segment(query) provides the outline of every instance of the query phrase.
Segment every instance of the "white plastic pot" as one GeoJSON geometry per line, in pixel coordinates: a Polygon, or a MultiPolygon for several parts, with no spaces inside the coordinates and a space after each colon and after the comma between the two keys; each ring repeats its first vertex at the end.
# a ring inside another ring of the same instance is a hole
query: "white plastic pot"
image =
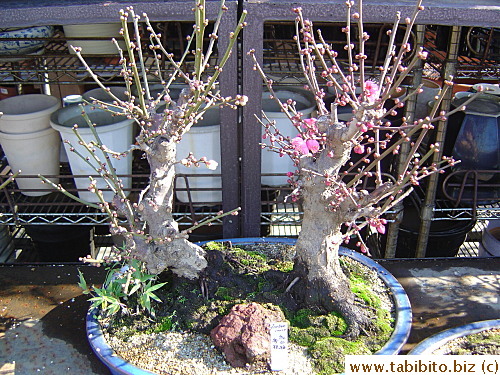
{"type": "MultiPolygon", "coordinates": [[[[46,176],[59,174],[59,165],[60,139],[58,133],[51,128],[35,132],[20,134],[11,134],[0,132],[0,143],[13,172],[21,171],[20,176],[15,179],[18,186],[26,196],[40,196],[48,194],[53,191],[53,187],[47,183],[43,183],[41,179],[33,177],[29,178],[23,178],[22,175],[41,175],[46,176]]],[[[59,182],[58,178],[48,178],[53,182],[57,184],[59,182]]]]}
{"type": "MultiPolygon", "coordinates": [[[[270,120],[275,122],[277,127],[283,136],[293,138],[297,136],[298,132],[285,114],[281,110],[275,99],[269,98],[269,92],[263,92],[262,97],[262,109],[270,120]]],[[[296,102],[296,109],[303,114],[303,118],[309,118],[315,109],[315,102],[312,94],[308,91],[291,87],[281,88],[276,90],[276,95],[282,102],[286,102],[289,98],[296,102]]],[[[285,174],[296,169],[291,159],[285,154],[282,158],[276,153],[266,149],[262,149],[261,173],[280,173],[285,174]]],[[[261,176],[261,182],[263,185],[274,186],[283,186],[288,185],[287,181],[289,177],[285,176],[261,176]]]]}
{"type": "MultiPolygon", "coordinates": [[[[66,38],[86,38],[84,37],[92,38],[99,37],[108,38],[108,40],[68,40],[67,42],[69,50],[71,54],[75,53],[70,46],[83,48],[81,52],[83,55],[96,54],[118,55],[118,50],[112,40],[112,38],[121,39],[120,31],[122,26],[121,23],[98,23],[96,24],[86,24],[64,25],[63,27],[64,33],[66,38]]],[[[119,41],[119,45],[123,50],[125,48],[125,44],[123,41],[119,41]]]]}
{"type": "MultiPolygon", "coordinates": [[[[195,206],[208,205],[222,202],[222,190],[221,192],[222,181],[220,176],[213,176],[188,177],[181,175],[220,174],[220,169],[210,170],[203,163],[198,167],[193,166],[187,167],[179,163],[175,166],[176,176],[176,196],[178,200],[185,203],[192,202],[195,206]],[[189,187],[190,200],[188,194],[187,187],[189,187]]],[[[193,152],[194,156],[198,159],[204,156],[209,160],[214,160],[220,164],[221,160],[220,133],[220,113],[218,108],[208,110],[205,114],[204,118],[200,121],[187,132],[177,146],[177,159],[179,160],[187,157],[189,152],[193,152]]]]}
{"type": "Polygon", "coordinates": [[[478,252],[479,257],[500,257],[500,220],[491,220],[488,224],[484,230],[482,236],[482,240],[479,247],[478,252]]]}
{"type": "MultiPolygon", "coordinates": [[[[73,130],[74,124],[78,125],[78,132],[85,142],[96,141],[93,134],[81,112],[81,106],[68,106],[57,111],[51,117],[51,126],[60,133],[62,141],[68,140],[70,144],[64,143],[65,150],[68,157],[71,170],[73,175],[96,176],[97,172],[85,161],[77,153],[89,158],[95,167],[97,164],[85,147],[79,144],[79,140],[73,130]],[[72,146],[76,152],[70,151],[72,146]]],[[[118,116],[86,104],[83,109],[95,126],[100,139],[108,149],[120,153],[129,149],[132,142],[133,120],[122,116],[118,116]]],[[[112,165],[118,175],[132,175],[132,154],[118,159],[111,157],[112,165]]],[[[84,190],[77,192],[80,198],[89,202],[100,202],[94,193],[87,191],[90,181],[88,177],[76,177],[75,181],[76,187],[84,190]]],[[[106,182],[101,178],[96,178],[98,190],[108,189],[106,182]]],[[[131,187],[131,177],[123,177],[121,182],[126,190],[131,187]]],[[[113,199],[114,193],[110,191],[103,191],[104,199],[109,202],[113,199]]],[[[96,153],[100,160],[105,160],[102,152],[97,149],[96,153]]]]}
{"type": "MultiPolygon", "coordinates": [[[[101,88],[97,88],[87,91],[83,95],[83,99],[91,103],[92,103],[93,99],[99,100],[99,101],[107,103],[112,103],[114,100],[107,91],[101,88]]],[[[126,87],[116,86],[109,87],[111,93],[119,99],[123,101],[127,101],[130,99],[126,93],[127,90],[126,87]]]]}
{"type": "Polygon", "coordinates": [[[53,96],[42,94],[29,94],[25,95],[20,95],[4,99],[0,103],[0,110],[3,114],[0,118],[0,132],[11,134],[19,134],[35,132],[50,128],[50,124],[49,120],[52,113],[56,111],[61,106],[60,99],[53,96]]]}

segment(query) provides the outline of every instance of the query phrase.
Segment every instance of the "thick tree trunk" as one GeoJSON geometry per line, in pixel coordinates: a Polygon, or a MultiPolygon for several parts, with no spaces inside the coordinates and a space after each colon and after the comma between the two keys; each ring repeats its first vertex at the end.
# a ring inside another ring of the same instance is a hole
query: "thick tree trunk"
{"type": "Polygon", "coordinates": [[[194,279],[198,277],[200,272],[206,267],[207,263],[204,257],[204,251],[198,246],[191,243],[181,234],[172,214],[175,171],[174,167],[176,160],[176,143],[164,137],[156,137],[152,142],[147,152],[148,161],[150,166],[150,184],[144,191],[137,207],[142,219],[147,227],[148,238],[138,235],[133,238],[135,251],[132,253],[145,262],[149,272],[157,274],[166,269],[170,269],[179,276],[194,279]]]}
{"type": "MultiPolygon", "coordinates": [[[[350,210],[350,204],[340,204],[336,210],[328,210],[328,203],[331,198],[331,194],[325,184],[324,177],[319,177],[326,173],[333,173],[341,164],[341,159],[334,168],[321,168],[315,169],[323,172],[314,177],[303,177],[303,208],[304,214],[301,231],[296,246],[296,257],[294,271],[301,280],[293,290],[298,299],[308,305],[316,306],[323,310],[340,312],[349,324],[348,336],[357,336],[361,330],[369,329],[370,321],[367,313],[356,303],[355,296],[350,288],[349,282],[340,265],[338,252],[343,240],[341,230],[341,226],[347,214],[346,210],[350,210]]],[[[335,164],[332,159],[323,157],[319,157],[314,166],[319,167],[329,159],[329,165],[335,164]]]]}

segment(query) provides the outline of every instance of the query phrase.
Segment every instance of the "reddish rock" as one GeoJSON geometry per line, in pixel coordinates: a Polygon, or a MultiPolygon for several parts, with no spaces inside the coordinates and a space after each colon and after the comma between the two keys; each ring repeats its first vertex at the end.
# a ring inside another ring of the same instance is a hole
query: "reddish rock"
{"type": "Polygon", "coordinates": [[[267,363],[270,356],[270,323],[275,322],[282,322],[286,320],[280,309],[272,310],[268,309],[257,303],[245,304],[235,305],[231,310],[229,314],[222,318],[218,326],[212,330],[210,336],[215,346],[224,353],[226,360],[234,367],[244,367],[248,364],[252,366],[258,363],[267,363]]]}

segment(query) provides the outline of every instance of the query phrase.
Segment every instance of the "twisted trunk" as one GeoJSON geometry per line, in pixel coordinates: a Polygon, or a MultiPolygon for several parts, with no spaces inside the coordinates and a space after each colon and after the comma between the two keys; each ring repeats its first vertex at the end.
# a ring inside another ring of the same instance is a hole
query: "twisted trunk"
{"type": "Polygon", "coordinates": [[[349,147],[344,145],[343,153],[339,151],[336,158],[329,157],[325,151],[313,162],[303,160],[301,166],[304,170],[315,171],[316,175],[306,174],[301,176],[304,215],[300,234],[296,244],[296,255],[294,271],[300,279],[299,284],[292,290],[298,300],[310,306],[314,306],[327,311],[336,311],[342,314],[349,325],[347,336],[355,337],[363,330],[369,330],[371,322],[368,313],[357,304],[355,294],[351,291],[349,282],[340,265],[339,258],[339,248],[343,241],[341,226],[346,221],[346,217],[355,217],[353,213],[355,209],[348,199],[337,205],[335,210],[329,210],[330,202],[335,199],[335,188],[326,186],[324,175],[336,175],[348,155],[349,147]]]}
{"type": "Polygon", "coordinates": [[[134,255],[145,262],[149,272],[157,274],[168,268],[179,276],[193,279],[197,278],[200,272],[206,267],[207,263],[204,257],[204,251],[198,246],[190,242],[179,231],[178,225],[173,217],[173,187],[175,175],[176,149],[176,143],[170,139],[159,136],[152,141],[146,154],[150,167],[150,185],[144,189],[142,198],[138,202],[137,209],[148,230],[149,238],[136,235],[133,238],[134,255]]]}

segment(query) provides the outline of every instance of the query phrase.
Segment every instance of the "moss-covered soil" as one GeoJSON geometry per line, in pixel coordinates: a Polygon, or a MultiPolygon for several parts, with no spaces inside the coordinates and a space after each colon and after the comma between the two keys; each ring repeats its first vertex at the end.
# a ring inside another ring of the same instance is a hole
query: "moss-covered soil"
{"type": "Polygon", "coordinates": [[[220,320],[235,304],[257,302],[282,310],[290,323],[290,340],[307,348],[318,374],[331,374],[343,371],[343,359],[346,354],[370,354],[380,349],[391,335],[393,328],[393,317],[392,304],[380,279],[370,269],[347,257],[341,259],[342,266],[349,277],[352,289],[362,303],[373,312],[373,316],[376,321],[377,332],[367,332],[355,341],[345,340],[342,336],[348,327],[341,315],[334,312],[317,311],[306,306],[299,306],[286,289],[294,279],[290,274],[293,264],[293,247],[285,245],[232,246],[232,244],[210,243],[206,246],[209,265],[200,280],[193,281],[177,279],[170,274],[161,275],[161,282],[166,281],[168,285],[156,293],[164,302],[156,307],[157,317],[153,324],[150,320],[132,321],[130,317],[122,318],[117,323],[121,335],[131,335],[138,331],[148,333],[169,330],[190,330],[207,334],[217,325],[220,320]],[[131,329],[123,329],[124,325],[131,329]]]}

